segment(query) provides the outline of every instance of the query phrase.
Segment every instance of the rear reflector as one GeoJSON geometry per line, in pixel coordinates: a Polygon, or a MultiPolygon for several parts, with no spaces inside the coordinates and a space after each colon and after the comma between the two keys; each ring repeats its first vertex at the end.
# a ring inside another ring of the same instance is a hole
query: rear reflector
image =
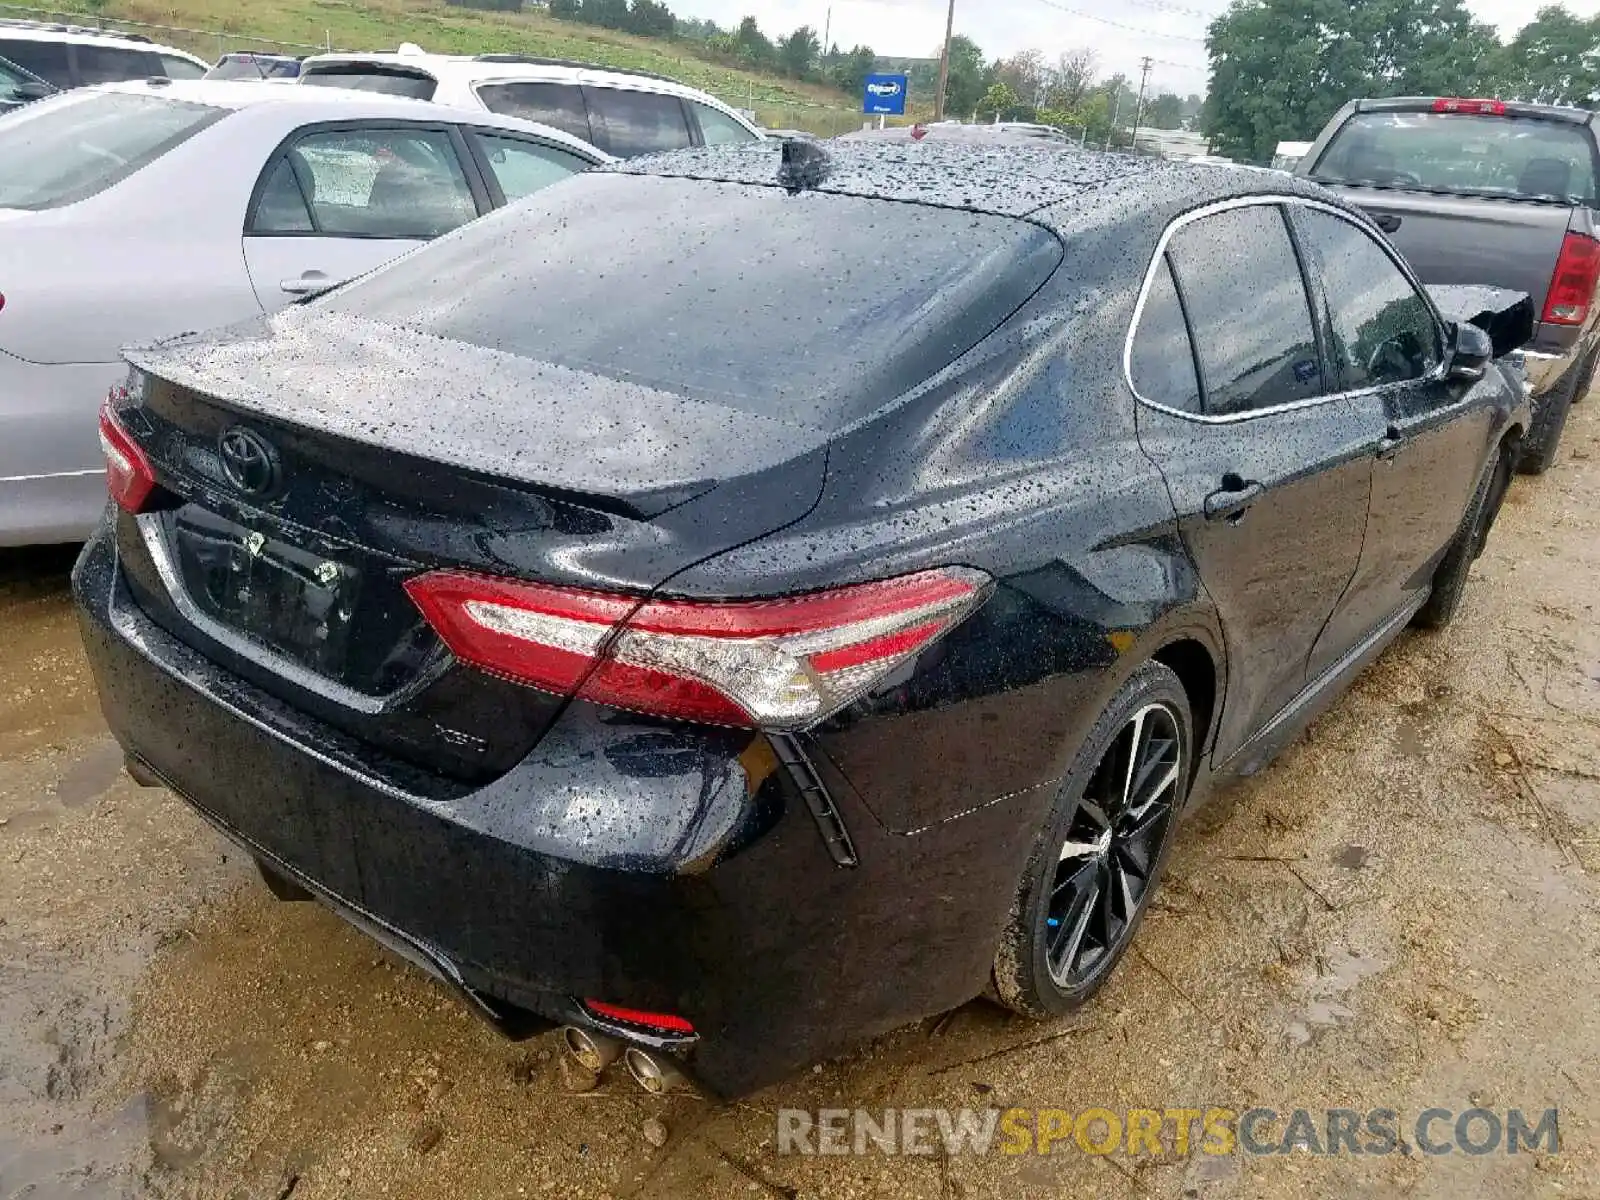
{"type": "Polygon", "coordinates": [[[148,459],[119,422],[109,400],[103,405],[99,419],[99,439],[106,463],[106,477],[110,495],[121,508],[135,514],[141,511],[156,487],[156,480],[148,459]]]}
{"type": "Polygon", "coordinates": [[[1497,99],[1440,98],[1433,101],[1433,111],[1437,113],[1448,113],[1504,116],[1507,110],[1505,102],[1497,99]]]}
{"type": "Polygon", "coordinates": [[[691,1023],[683,1018],[670,1014],[653,1013],[605,1003],[588,998],[583,1004],[591,1014],[607,1019],[668,1033],[691,1035],[696,1032],[691,1023]]]}
{"type": "Polygon", "coordinates": [[[1586,323],[1600,273],[1600,242],[1581,234],[1569,232],[1565,237],[1548,292],[1542,322],[1560,325],[1580,326],[1586,323]]]}
{"type": "Polygon", "coordinates": [[[707,723],[787,729],[804,727],[839,711],[971,613],[985,597],[989,577],[971,569],[951,568],[776,600],[728,601],[641,600],[634,597],[446,571],[414,577],[404,585],[415,604],[458,659],[520,683],[614,707],[707,723]]]}

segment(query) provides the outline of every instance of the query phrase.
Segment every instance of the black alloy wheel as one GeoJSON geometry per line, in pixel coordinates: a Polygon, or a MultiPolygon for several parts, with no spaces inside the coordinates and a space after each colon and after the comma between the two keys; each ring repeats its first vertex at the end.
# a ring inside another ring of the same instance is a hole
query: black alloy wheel
{"type": "Polygon", "coordinates": [[[1177,675],[1161,663],[1147,662],[1137,669],[1111,699],[1063,776],[1051,810],[1022,877],[1009,922],[996,953],[993,977],[997,999],[1017,1012],[1036,1017],[1064,1014],[1084,1004],[1105,982],[1136,933],[1157,883],[1188,795],[1195,739],[1187,696],[1177,675]]]}
{"type": "Polygon", "coordinates": [[[1182,777],[1182,741],[1176,713],[1161,703],[1150,703],[1134,714],[1117,734],[1076,807],[1066,840],[1062,843],[1045,910],[1046,956],[1052,980],[1064,991],[1075,991],[1091,980],[1129,939],[1151,888],[1154,872],[1172,820],[1182,777]]]}

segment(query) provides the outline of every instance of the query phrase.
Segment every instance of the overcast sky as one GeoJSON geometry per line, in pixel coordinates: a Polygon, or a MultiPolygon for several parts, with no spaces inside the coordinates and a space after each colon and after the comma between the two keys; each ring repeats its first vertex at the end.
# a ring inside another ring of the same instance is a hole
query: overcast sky
{"type": "MultiPolygon", "coordinates": [[[[1062,51],[1087,46],[1097,51],[1104,74],[1121,71],[1136,79],[1142,54],[1158,61],[1152,72],[1152,88],[1187,93],[1204,91],[1206,75],[1203,39],[1208,19],[1227,8],[1227,0],[956,0],[956,30],[975,39],[989,57],[1005,56],[1024,48],[1038,48],[1052,59],[1062,51]]],[[[882,55],[929,56],[936,54],[944,32],[945,0],[832,0],[832,39],[844,47],[865,43],[882,55]]],[[[808,23],[823,31],[831,0],[667,0],[679,16],[710,18],[727,28],[746,15],[755,15],[764,31],[774,37],[808,23]]],[[[1514,34],[1544,0],[1467,0],[1468,7],[1481,19],[1497,25],[1505,38],[1514,34]]],[[[1600,0],[1564,0],[1569,10],[1586,17],[1600,11],[1600,0]]]]}

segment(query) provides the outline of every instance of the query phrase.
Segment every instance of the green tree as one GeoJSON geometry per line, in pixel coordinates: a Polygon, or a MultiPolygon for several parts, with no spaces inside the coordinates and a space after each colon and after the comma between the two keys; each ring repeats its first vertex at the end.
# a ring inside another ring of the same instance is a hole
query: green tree
{"type": "Polygon", "coordinates": [[[1147,127],[1159,129],[1178,129],[1182,127],[1183,115],[1183,100],[1175,93],[1162,93],[1147,103],[1143,117],[1143,124],[1147,127]]]}
{"type": "Polygon", "coordinates": [[[748,16],[742,19],[734,34],[734,44],[736,55],[746,63],[757,66],[771,65],[775,58],[775,50],[771,41],[760,31],[756,18],[748,16]]]}
{"type": "Polygon", "coordinates": [[[828,75],[831,82],[842,91],[859,97],[863,92],[866,76],[875,72],[876,56],[871,48],[858,45],[847,54],[836,55],[828,68],[828,75]]]}
{"type": "Polygon", "coordinates": [[[1600,16],[1586,20],[1576,17],[1561,5],[1540,9],[1535,18],[1517,34],[1503,55],[1499,94],[1532,102],[1590,107],[1600,88],[1600,16]]]}
{"type": "Polygon", "coordinates": [[[808,78],[812,75],[821,52],[820,40],[815,30],[808,25],[803,25],[788,35],[779,39],[776,48],[776,56],[778,64],[784,73],[798,79],[808,78]]]}
{"type": "Polygon", "coordinates": [[[1021,105],[1019,98],[1010,85],[1002,81],[995,81],[988,89],[977,107],[977,113],[979,117],[1001,120],[1016,119],[1010,114],[1021,105]]]}
{"type": "Polygon", "coordinates": [[[548,12],[550,16],[561,19],[573,21],[581,20],[582,0],[549,0],[548,12]]]}
{"type": "Polygon", "coordinates": [[[579,19],[586,23],[610,29],[622,30],[627,28],[629,17],[627,0],[583,0],[579,19]]]}
{"type": "Polygon", "coordinates": [[[1473,95],[1486,90],[1500,62],[1500,46],[1492,28],[1473,19],[1462,0],[1235,0],[1231,8],[1210,24],[1207,40],[1211,79],[1202,123],[1218,152],[1243,161],[1269,161],[1278,140],[1312,138],[1347,99],[1411,94],[1473,95]]]}
{"type": "Polygon", "coordinates": [[[632,32],[639,35],[665,38],[674,35],[676,28],[676,20],[670,9],[658,0],[633,0],[629,11],[627,28],[632,32]]]}
{"type": "Polygon", "coordinates": [[[951,39],[949,73],[946,94],[946,113],[951,117],[974,113],[989,87],[986,62],[982,51],[973,40],[963,35],[958,35],[951,39]]]}

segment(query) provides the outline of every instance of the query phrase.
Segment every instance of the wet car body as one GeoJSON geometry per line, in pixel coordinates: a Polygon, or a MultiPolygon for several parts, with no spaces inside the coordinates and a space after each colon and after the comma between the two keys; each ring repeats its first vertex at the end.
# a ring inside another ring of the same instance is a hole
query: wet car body
{"type": "MultiPolygon", "coordinates": [[[[998,267],[952,309],[877,307],[839,376],[870,397],[851,404],[781,405],[762,415],[641,382],[539,361],[361,312],[387,275],[402,296],[417,287],[388,268],[339,296],[218,336],[185,338],[132,355],[141,372],[114,413],[157,480],[153,504],[111,509],[74,575],[84,631],[108,719],[139,775],[171,787],[264,863],[453,984],[511,1033],[544,1016],[679,1050],[713,1091],[736,1094],[983,991],[1044,811],[1108,698],[1151,660],[1172,668],[1189,694],[1199,744],[1190,799],[1269,760],[1419,610],[1496,448],[1526,424],[1526,399],[1493,367],[1474,383],[1430,376],[1434,409],[1410,413],[1392,387],[1222,422],[1136,400],[1129,360],[1166,239],[1178,225],[1238,206],[1316,204],[1367,230],[1314,187],[1277,177],[1061,151],[864,146],[781,161],[779,148],[686,152],[576,181],[413,257],[448,296],[454,271],[480,272],[486,246],[541,245],[548,221],[574,230],[578,208],[607,213],[607,237],[627,216],[627,188],[639,188],[640,213],[740,211],[779,240],[859,204],[878,205],[908,263],[964,221],[998,267]],[[529,688],[456,662],[407,600],[400,582],[444,569],[675,603],[782,597],[948,569],[984,573],[981,604],[836,714],[797,728],[744,729],[658,717],[529,688]],[[296,641],[227,583],[225,611],[203,598],[216,577],[319,577],[360,576],[352,613],[296,641]],[[245,495],[224,469],[225,438],[242,427],[269,448],[275,486],[245,495]],[[685,1017],[693,1031],[663,1032],[599,1014],[588,1000],[685,1017]],[[898,330],[918,334],[876,359],[861,348],[898,330]],[[1218,505],[1216,491],[1238,470],[1254,490],[1218,505]],[[928,369],[926,352],[943,339],[956,355],[928,369]]],[[[845,337],[849,326],[813,331],[781,294],[748,316],[753,346],[845,337]]],[[[887,268],[861,285],[880,297],[915,286],[887,268]]],[[[804,389],[805,372],[772,368],[771,387],[804,389]]]]}

